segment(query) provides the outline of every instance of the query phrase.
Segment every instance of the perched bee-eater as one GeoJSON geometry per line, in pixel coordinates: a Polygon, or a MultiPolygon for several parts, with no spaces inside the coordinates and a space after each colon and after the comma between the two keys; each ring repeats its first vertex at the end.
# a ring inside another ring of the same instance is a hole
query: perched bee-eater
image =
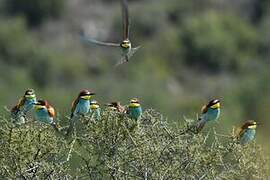
{"type": "Polygon", "coordinates": [[[127,112],[126,112],[131,119],[133,119],[137,120],[141,117],[142,113],[142,109],[138,99],[136,98],[134,98],[130,100],[130,104],[128,106],[127,112]]]}
{"type": "Polygon", "coordinates": [[[255,138],[256,130],[258,123],[254,122],[256,121],[250,120],[246,122],[245,121],[244,125],[241,126],[243,127],[240,127],[236,137],[237,137],[237,138],[242,145],[246,144],[250,142],[255,138]]]}
{"type": "Polygon", "coordinates": [[[120,113],[126,113],[126,108],[119,103],[121,102],[112,102],[105,105],[107,106],[111,109],[110,110],[116,111],[120,113]]]}
{"type": "Polygon", "coordinates": [[[77,98],[73,101],[72,105],[71,114],[71,119],[75,116],[84,116],[90,112],[91,112],[90,105],[91,96],[96,94],[87,90],[81,90],[77,98]]]}
{"type": "Polygon", "coordinates": [[[215,100],[212,100],[206,105],[202,107],[201,113],[202,113],[197,124],[197,130],[198,132],[201,131],[205,124],[210,121],[215,121],[219,118],[220,114],[220,101],[217,99],[213,99],[215,100]]]}
{"type": "Polygon", "coordinates": [[[95,44],[105,46],[120,47],[122,51],[122,56],[121,60],[115,65],[120,65],[124,63],[129,61],[129,60],[133,55],[140,47],[140,46],[133,48],[132,49],[131,43],[129,39],[129,25],[130,27],[129,20],[128,5],[127,0],[121,0],[122,9],[123,27],[123,39],[121,43],[110,43],[98,41],[94,39],[87,37],[86,37],[83,32],[81,35],[82,40],[95,44]]]}
{"type": "Polygon", "coordinates": [[[75,119],[73,118],[78,117],[83,116],[83,117],[89,113],[91,113],[90,102],[92,95],[95,95],[95,93],[91,92],[88,90],[81,90],[77,98],[72,102],[72,106],[70,120],[70,125],[67,131],[66,135],[69,135],[73,130],[73,128],[75,124],[75,119]]]}
{"type": "Polygon", "coordinates": [[[21,124],[25,123],[25,119],[26,113],[33,109],[35,103],[37,102],[35,93],[33,89],[27,89],[23,97],[21,98],[20,99],[18,103],[11,109],[11,115],[14,120],[15,123],[17,124],[21,124]]]}
{"type": "Polygon", "coordinates": [[[90,103],[91,117],[97,120],[100,120],[101,117],[100,106],[98,102],[94,100],[93,99],[90,103]]]}
{"type": "Polygon", "coordinates": [[[55,109],[45,100],[38,100],[36,104],[35,102],[35,108],[34,106],[35,112],[35,116],[37,120],[43,123],[46,123],[51,125],[57,130],[59,130],[59,125],[55,122],[56,114],[55,109]]]}

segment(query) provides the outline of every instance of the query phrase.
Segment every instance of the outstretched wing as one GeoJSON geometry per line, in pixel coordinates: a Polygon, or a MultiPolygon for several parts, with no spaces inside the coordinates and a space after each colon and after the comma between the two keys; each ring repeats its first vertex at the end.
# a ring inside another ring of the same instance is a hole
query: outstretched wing
{"type": "Polygon", "coordinates": [[[129,39],[129,18],[128,5],[127,0],[121,0],[122,7],[122,11],[123,25],[123,40],[129,39]]]}
{"type": "Polygon", "coordinates": [[[81,40],[85,42],[87,42],[93,44],[104,46],[121,47],[120,46],[120,44],[115,43],[111,43],[98,41],[89,37],[85,36],[83,32],[81,32],[80,35],[81,40]]]}
{"type": "Polygon", "coordinates": [[[139,45],[138,47],[134,48],[131,49],[129,53],[122,57],[120,61],[118,62],[117,63],[115,66],[118,66],[125,63],[129,61],[129,60],[136,52],[140,47],[139,45]]]}

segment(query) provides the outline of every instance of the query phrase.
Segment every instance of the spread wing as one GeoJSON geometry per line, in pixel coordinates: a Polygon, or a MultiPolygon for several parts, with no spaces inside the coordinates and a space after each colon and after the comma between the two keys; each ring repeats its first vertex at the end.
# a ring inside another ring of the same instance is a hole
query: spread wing
{"type": "Polygon", "coordinates": [[[52,106],[48,106],[47,109],[50,117],[55,118],[56,114],[55,110],[52,106]]]}
{"type": "Polygon", "coordinates": [[[17,105],[14,106],[11,110],[12,113],[16,113],[21,109],[19,108],[23,106],[25,102],[25,98],[23,97],[21,98],[20,99],[17,104],[17,105]]]}
{"type": "Polygon", "coordinates": [[[98,41],[89,37],[85,36],[83,32],[81,34],[80,32],[80,37],[82,41],[89,43],[103,46],[107,46],[120,47],[120,44],[115,43],[111,43],[107,42],[98,41]]]}
{"type": "Polygon", "coordinates": [[[129,18],[128,5],[127,0],[122,0],[121,2],[122,6],[122,10],[123,26],[123,40],[128,39],[129,39],[129,18]]]}

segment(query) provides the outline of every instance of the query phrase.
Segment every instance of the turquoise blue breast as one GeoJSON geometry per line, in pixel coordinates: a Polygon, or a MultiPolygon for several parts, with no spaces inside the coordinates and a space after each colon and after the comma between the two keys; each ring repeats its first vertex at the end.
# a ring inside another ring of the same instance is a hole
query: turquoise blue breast
{"type": "Polygon", "coordinates": [[[90,108],[90,101],[88,100],[82,99],[81,98],[76,106],[76,108],[74,114],[79,115],[85,115],[91,111],[90,108]]]}
{"type": "Polygon", "coordinates": [[[220,115],[220,109],[215,109],[209,108],[207,112],[202,115],[202,119],[206,121],[214,121],[218,119],[220,115]]]}
{"type": "Polygon", "coordinates": [[[49,116],[48,111],[46,109],[42,109],[40,110],[36,110],[35,113],[36,119],[41,122],[51,124],[53,123],[53,118],[49,116]]]}
{"type": "Polygon", "coordinates": [[[129,112],[128,113],[130,118],[135,119],[137,119],[135,120],[139,119],[142,113],[142,108],[140,107],[131,107],[133,108],[129,108],[129,112]]]}
{"type": "Polygon", "coordinates": [[[33,109],[34,105],[37,101],[36,98],[32,98],[34,99],[26,99],[26,100],[23,107],[22,111],[25,113],[26,113],[31,110],[33,109]]]}
{"type": "Polygon", "coordinates": [[[240,143],[243,144],[249,143],[251,141],[255,138],[256,130],[254,129],[246,129],[245,131],[240,138],[240,143]]]}

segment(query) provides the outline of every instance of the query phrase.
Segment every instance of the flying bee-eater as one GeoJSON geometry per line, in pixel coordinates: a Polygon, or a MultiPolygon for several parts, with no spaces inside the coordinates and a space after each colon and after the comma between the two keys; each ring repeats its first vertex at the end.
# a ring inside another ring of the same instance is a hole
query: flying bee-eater
{"type": "Polygon", "coordinates": [[[201,111],[201,115],[196,126],[197,126],[197,130],[198,132],[202,130],[202,129],[206,123],[211,121],[215,121],[219,118],[220,114],[220,100],[216,99],[212,100],[208,103],[209,104],[203,106],[201,111]]]}
{"type": "Polygon", "coordinates": [[[100,120],[101,116],[100,107],[99,103],[95,100],[92,100],[90,103],[91,117],[97,120],[100,120]]]}
{"type": "Polygon", "coordinates": [[[45,100],[39,100],[35,103],[34,107],[35,111],[35,116],[37,120],[43,123],[49,124],[53,126],[56,130],[59,130],[59,126],[56,122],[55,120],[56,118],[56,113],[54,108],[45,100]]]}
{"type": "Polygon", "coordinates": [[[108,106],[110,110],[116,111],[120,113],[126,113],[126,108],[123,106],[122,106],[120,102],[112,102],[105,105],[108,106]]]}
{"type": "Polygon", "coordinates": [[[21,98],[20,99],[18,103],[11,109],[11,115],[15,123],[20,125],[21,124],[25,123],[25,119],[26,113],[33,109],[35,103],[37,102],[35,93],[33,89],[27,89],[23,97],[21,98]]]}
{"type": "Polygon", "coordinates": [[[250,142],[255,138],[256,130],[258,123],[254,122],[256,121],[250,120],[246,122],[239,128],[236,138],[237,136],[237,138],[242,145],[246,144],[250,142]]]}
{"type": "Polygon", "coordinates": [[[131,119],[133,119],[137,120],[141,117],[142,113],[142,108],[140,103],[138,99],[136,98],[134,98],[130,100],[130,104],[128,106],[127,112],[126,112],[131,119]]]}
{"type": "Polygon", "coordinates": [[[129,16],[128,5],[127,0],[121,0],[122,9],[123,29],[123,38],[121,43],[111,43],[98,41],[94,39],[85,36],[83,32],[81,34],[81,39],[84,41],[94,44],[98,45],[116,47],[120,47],[122,52],[122,55],[121,60],[115,65],[117,66],[129,61],[129,60],[140,47],[140,46],[133,48],[131,43],[129,39],[129,27],[130,29],[129,16]]]}

